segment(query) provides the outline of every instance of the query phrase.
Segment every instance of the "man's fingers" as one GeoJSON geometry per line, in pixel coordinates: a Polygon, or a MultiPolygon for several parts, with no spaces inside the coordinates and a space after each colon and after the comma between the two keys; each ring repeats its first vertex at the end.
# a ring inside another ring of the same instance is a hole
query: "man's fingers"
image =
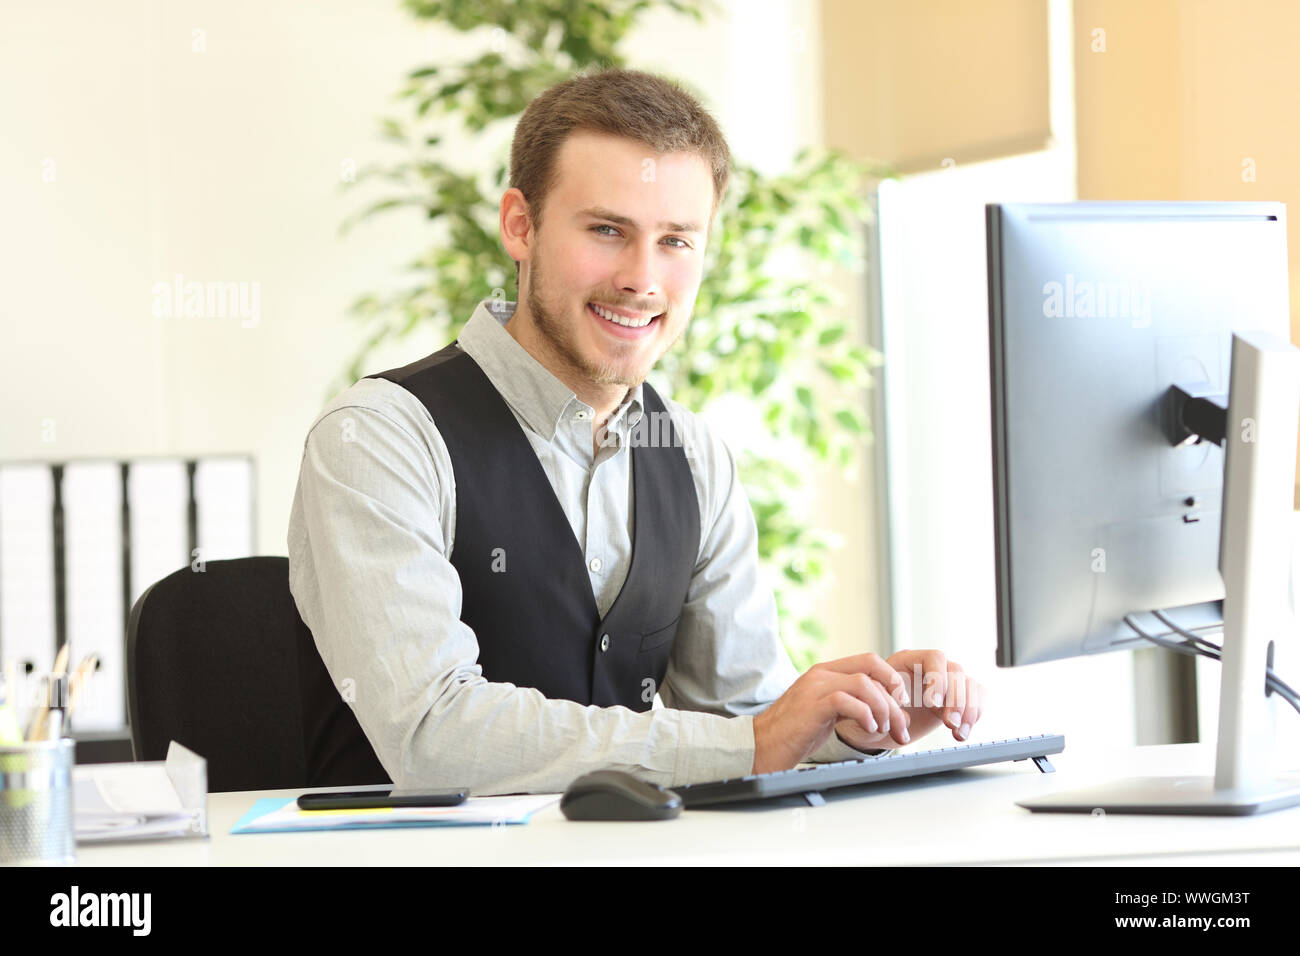
{"type": "Polygon", "coordinates": [[[814,668],[845,674],[863,672],[870,664],[872,659],[879,659],[879,655],[872,653],[864,653],[830,661],[821,662],[814,665],[814,668]]]}
{"type": "Polygon", "coordinates": [[[909,706],[910,700],[904,677],[889,664],[887,660],[874,653],[869,652],[815,665],[823,669],[842,674],[866,674],[883,686],[888,694],[904,706],[909,706]]]}
{"type": "Polygon", "coordinates": [[[983,688],[975,679],[967,677],[966,706],[962,725],[959,729],[959,733],[962,740],[968,739],[973,728],[982,715],[983,699],[983,688]]]}
{"type": "Polygon", "coordinates": [[[882,684],[864,675],[856,675],[859,680],[867,682],[861,686],[863,691],[871,696],[875,702],[872,706],[882,732],[889,733],[900,745],[910,742],[907,728],[910,722],[896,696],[890,694],[882,684]],[[884,711],[883,719],[879,715],[884,711]]]}
{"type": "Polygon", "coordinates": [[[946,656],[936,650],[922,652],[924,694],[922,706],[939,708],[943,706],[948,685],[948,673],[946,656]]]}
{"type": "Polygon", "coordinates": [[[872,678],[862,673],[841,674],[832,672],[825,675],[827,687],[838,693],[846,693],[860,701],[869,711],[876,727],[865,727],[874,733],[888,733],[901,744],[908,741],[907,726],[909,722],[897,700],[885,691],[884,687],[872,678]]]}
{"type": "Polygon", "coordinates": [[[910,700],[906,687],[906,682],[902,675],[885,660],[877,655],[869,655],[874,659],[863,672],[878,682],[899,708],[909,705],[910,700]]]}
{"type": "Polygon", "coordinates": [[[829,710],[827,717],[847,718],[855,721],[869,733],[878,733],[878,725],[869,707],[862,701],[851,693],[844,691],[834,691],[824,699],[829,710]]]}
{"type": "MultiPolygon", "coordinates": [[[[952,729],[955,738],[964,742],[970,737],[972,730],[982,713],[982,686],[973,678],[962,675],[963,694],[957,696],[964,697],[964,706],[960,709],[946,710],[944,720],[952,729]]],[[[955,683],[957,676],[956,672],[950,672],[950,678],[955,683]]]]}
{"type": "Polygon", "coordinates": [[[965,712],[967,705],[967,677],[957,664],[950,662],[948,666],[948,676],[947,689],[945,694],[943,719],[953,730],[957,730],[963,722],[965,712]]]}
{"type": "Polygon", "coordinates": [[[846,681],[848,691],[861,700],[869,707],[877,723],[880,732],[891,732],[894,715],[890,710],[889,703],[892,699],[874,679],[862,673],[857,674],[843,675],[839,679],[846,681]]]}
{"type": "Polygon", "coordinates": [[[865,653],[818,664],[814,666],[823,670],[841,674],[866,674],[882,685],[888,694],[905,707],[910,703],[905,679],[885,659],[874,653],[865,653]]]}
{"type": "Polygon", "coordinates": [[[902,674],[888,661],[873,653],[861,654],[815,665],[816,677],[807,685],[810,690],[816,688],[823,699],[832,694],[842,694],[858,702],[854,705],[841,697],[836,704],[826,703],[827,716],[834,714],[857,721],[868,733],[887,734],[901,745],[909,742],[910,706],[930,710],[960,741],[968,740],[982,715],[984,689],[955,662],[948,660],[940,650],[903,651],[893,657],[899,666],[913,667],[913,674],[902,674]],[[908,687],[908,680],[921,677],[920,686],[908,687]]]}

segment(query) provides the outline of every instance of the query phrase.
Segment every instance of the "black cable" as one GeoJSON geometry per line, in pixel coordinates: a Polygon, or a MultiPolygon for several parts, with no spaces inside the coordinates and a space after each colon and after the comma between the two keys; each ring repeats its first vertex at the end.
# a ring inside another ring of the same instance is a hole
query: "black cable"
{"type": "Polygon", "coordinates": [[[1132,619],[1130,615],[1126,615],[1123,620],[1139,637],[1147,641],[1183,654],[1207,657],[1219,661],[1221,657],[1221,650],[1215,645],[1207,649],[1188,641],[1177,641],[1159,637],[1149,634],[1140,628],[1132,619]]]}
{"type": "MultiPolygon", "coordinates": [[[[1155,617],[1179,634],[1195,643],[1221,653],[1221,647],[1186,630],[1175,623],[1159,610],[1152,611],[1155,617]]],[[[1285,697],[1300,699],[1295,690],[1285,683],[1271,667],[1266,667],[1266,674],[1270,687],[1276,692],[1281,694],[1285,697]]],[[[1222,627],[1223,621],[1211,626],[1222,627]]]]}
{"type": "MultiPolygon", "coordinates": [[[[1160,610],[1150,612],[1164,624],[1194,643],[1215,651],[1221,651],[1221,646],[1184,629],[1171,620],[1160,610]]],[[[1220,621],[1208,627],[1222,628],[1224,623],[1220,621]]]]}
{"type": "MultiPolygon", "coordinates": [[[[1176,631],[1193,640],[1174,641],[1148,634],[1133,621],[1131,615],[1126,615],[1123,620],[1140,638],[1179,653],[1202,656],[1218,661],[1221,661],[1221,647],[1188,632],[1170,622],[1157,612],[1153,612],[1176,631]]],[[[1276,675],[1271,668],[1266,668],[1266,687],[1276,693],[1300,713],[1300,696],[1276,675]]]]}

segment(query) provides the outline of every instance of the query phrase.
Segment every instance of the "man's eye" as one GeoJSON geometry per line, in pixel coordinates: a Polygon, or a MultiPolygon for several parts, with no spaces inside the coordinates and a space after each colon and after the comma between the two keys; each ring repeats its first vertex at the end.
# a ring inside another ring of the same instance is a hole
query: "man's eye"
{"type": "MultiPolygon", "coordinates": [[[[682,249],[687,249],[691,248],[689,243],[679,237],[666,237],[666,241],[670,241],[674,243],[673,248],[682,249]]],[[[594,231],[605,229],[611,229],[616,235],[618,230],[614,227],[607,224],[598,224],[590,228],[594,231]]],[[[602,235],[608,235],[608,233],[598,233],[602,235]]]]}

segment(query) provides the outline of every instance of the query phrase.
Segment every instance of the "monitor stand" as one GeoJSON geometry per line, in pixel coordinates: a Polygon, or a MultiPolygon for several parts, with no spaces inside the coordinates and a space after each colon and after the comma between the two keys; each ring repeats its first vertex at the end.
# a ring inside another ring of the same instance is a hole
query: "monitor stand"
{"type": "Polygon", "coordinates": [[[1219,560],[1225,588],[1220,709],[1215,772],[1214,776],[1142,777],[1020,801],[1018,805],[1033,811],[1150,814],[1249,815],[1300,805],[1300,774],[1280,775],[1274,770],[1277,696],[1265,690],[1266,669],[1273,660],[1273,642],[1295,637],[1287,600],[1296,467],[1296,436],[1300,428],[1300,348],[1263,331],[1233,334],[1230,391],[1224,442],[1226,449],[1223,516],[1219,560]]]}

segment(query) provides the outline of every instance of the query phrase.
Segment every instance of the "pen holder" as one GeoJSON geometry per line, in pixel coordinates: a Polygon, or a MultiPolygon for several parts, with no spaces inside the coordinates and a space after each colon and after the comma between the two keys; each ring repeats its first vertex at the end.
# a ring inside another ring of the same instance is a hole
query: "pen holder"
{"type": "Polygon", "coordinates": [[[75,759],[75,741],[69,737],[56,740],[0,748],[0,865],[70,865],[75,861],[75,835],[72,772],[75,759]]]}

